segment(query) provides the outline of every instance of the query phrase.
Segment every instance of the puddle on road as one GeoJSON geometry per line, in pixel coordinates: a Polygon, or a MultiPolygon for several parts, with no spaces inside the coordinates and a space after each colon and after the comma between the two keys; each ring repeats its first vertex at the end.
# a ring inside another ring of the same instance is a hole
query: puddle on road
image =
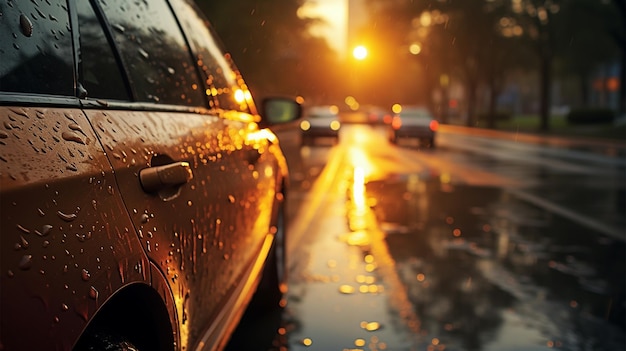
{"type": "Polygon", "coordinates": [[[393,175],[382,181],[371,181],[363,188],[347,187],[344,194],[332,194],[312,232],[320,234],[304,243],[301,252],[308,252],[296,276],[290,276],[289,302],[282,316],[257,317],[235,337],[242,342],[252,340],[251,334],[258,333],[274,338],[268,343],[242,344],[229,350],[253,349],[274,350],[531,350],[623,350],[626,275],[624,257],[625,245],[528,204],[498,188],[463,186],[441,183],[439,178],[413,174],[409,175],[393,175]]]}
{"type": "Polygon", "coordinates": [[[539,350],[553,348],[573,350],[586,349],[591,345],[594,350],[609,350],[622,349],[624,344],[624,293],[626,275],[624,257],[626,250],[623,242],[611,239],[522,202],[499,189],[462,186],[447,186],[443,189],[437,181],[424,181],[410,175],[367,184],[367,197],[376,201],[373,209],[380,227],[387,232],[386,242],[397,272],[405,287],[410,301],[423,328],[449,350],[493,350],[510,349],[539,350]]]}

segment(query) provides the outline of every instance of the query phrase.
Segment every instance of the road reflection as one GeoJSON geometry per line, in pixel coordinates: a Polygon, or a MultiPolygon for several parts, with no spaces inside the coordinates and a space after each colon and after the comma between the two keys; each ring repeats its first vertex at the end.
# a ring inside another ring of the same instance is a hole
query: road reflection
{"type": "MultiPolygon", "coordinates": [[[[304,147],[286,154],[292,170],[291,217],[296,221],[290,231],[291,238],[288,305],[280,316],[248,313],[234,339],[237,345],[228,350],[530,350],[624,350],[626,270],[624,262],[625,242],[596,226],[584,226],[559,212],[520,196],[520,183],[537,193],[570,194],[572,175],[563,176],[565,164],[536,177],[525,163],[506,162],[479,154],[470,154],[449,149],[426,150],[394,147],[386,143],[384,133],[366,126],[355,126],[342,135],[340,145],[304,147]],[[258,334],[265,341],[259,342],[251,336],[258,334]]],[[[595,192],[575,199],[582,206],[602,202],[611,187],[605,193],[595,192]]],[[[609,223],[624,223],[614,219],[614,212],[598,213],[580,210],[595,218],[611,217],[609,223]]],[[[598,183],[610,183],[611,175],[598,183]]]]}
{"type": "Polygon", "coordinates": [[[623,261],[624,243],[584,229],[521,202],[501,189],[463,186],[441,188],[437,181],[420,181],[412,175],[368,183],[367,188],[368,196],[378,200],[374,211],[382,228],[387,230],[386,242],[396,264],[396,268],[423,328],[453,349],[472,350],[497,350],[522,346],[525,350],[546,348],[581,349],[591,344],[595,350],[623,350],[624,306],[625,275],[623,261]]]}

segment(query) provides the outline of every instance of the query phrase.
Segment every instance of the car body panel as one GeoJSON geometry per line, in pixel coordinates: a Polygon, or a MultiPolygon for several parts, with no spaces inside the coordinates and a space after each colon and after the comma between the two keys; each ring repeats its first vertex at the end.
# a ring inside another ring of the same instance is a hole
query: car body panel
{"type": "Polygon", "coordinates": [[[0,340],[6,350],[69,349],[73,346],[67,341],[77,339],[89,321],[110,296],[126,284],[139,283],[150,284],[148,263],[120,196],[120,191],[104,151],[84,114],[79,109],[65,108],[0,107],[1,130],[0,135],[0,210],[2,217],[0,223],[1,243],[0,308],[2,312],[0,340]],[[28,337],[26,331],[35,332],[36,337],[28,337]]]}
{"type": "Polygon", "coordinates": [[[218,314],[231,290],[238,284],[246,268],[258,254],[269,230],[276,190],[277,160],[268,152],[269,142],[264,139],[254,140],[250,135],[256,132],[245,115],[239,120],[199,114],[159,112],[99,111],[86,111],[108,152],[122,195],[146,254],[159,268],[170,282],[179,317],[182,322],[180,347],[191,348],[211,324],[211,319],[218,314]],[[146,193],[142,188],[138,175],[140,170],[174,162],[189,162],[194,176],[189,182],[160,193],[146,193]]]}
{"type": "Polygon", "coordinates": [[[280,269],[277,258],[271,257],[284,228],[278,228],[287,178],[287,165],[276,136],[268,128],[280,123],[291,123],[300,117],[301,106],[289,98],[267,98],[260,116],[243,79],[192,0],[155,0],[150,2],[53,0],[44,2],[13,2],[0,6],[0,12],[12,21],[0,21],[0,32],[8,40],[0,43],[0,245],[0,350],[58,350],[85,349],[101,333],[128,341],[145,350],[221,349],[262,281],[270,281],[274,298],[282,293],[273,273],[280,269]],[[174,184],[161,185],[171,169],[175,170],[174,184]]]}

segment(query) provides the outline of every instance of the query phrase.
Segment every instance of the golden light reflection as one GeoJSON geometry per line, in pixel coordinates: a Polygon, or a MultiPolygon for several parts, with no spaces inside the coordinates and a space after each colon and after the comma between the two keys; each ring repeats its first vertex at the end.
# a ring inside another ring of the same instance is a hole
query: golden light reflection
{"type": "Polygon", "coordinates": [[[451,175],[448,173],[442,173],[440,176],[440,182],[444,184],[449,184],[451,181],[451,175]]]}
{"type": "Polygon", "coordinates": [[[300,125],[301,130],[305,131],[309,130],[311,126],[309,121],[304,120],[304,121],[301,122],[300,125]]]}
{"type": "Polygon", "coordinates": [[[372,322],[362,321],[360,324],[361,328],[366,330],[369,331],[375,331],[379,329],[380,329],[381,326],[379,322],[372,322]]]}
{"type": "Polygon", "coordinates": [[[403,105],[395,103],[397,104],[392,105],[392,112],[398,114],[396,113],[400,113],[402,110],[402,106],[403,105]]]}
{"type": "Polygon", "coordinates": [[[258,147],[267,140],[273,143],[277,141],[276,135],[268,129],[260,129],[262,130],[255,131],[247,134],[246,137],[248,144],[253,145],[258,147]]]}
{"type": "Polygon", "coordinates": [[[346,234],[339,239],[341,239],[349,245],[352,246],[365,246],[369,245],[370,241],[369,237],[367,232],[363,230],[360,230],[346,234]]]}
{"type": "Polygon", "coordinates": [[[302,344],[305,346],[311,346],[313,342],[312,343],[312,339],[308,338],[304,338],[302,341],[302,344]]]}
{"type": "Polygon", "coordinates": [[[413,55],[418,55],[420,54],[422,49],[420,44],[416,43],[412,43],[409,48],[409,52],[413,55]]]}
{"type": "Polygon", "coordinates": [[[353,286],[349,285],[341,285],[339,288],[340,293],[345,294],[351,294],[355,293],[355,289],[353,286]]]}
{"type": "Polygon", "coordinates": [[[244,91],[240,89],[236,89],[234,92],[234,97],[235,101],[241,104],[241,103],[245,102],[245,95],[244,91]]]}

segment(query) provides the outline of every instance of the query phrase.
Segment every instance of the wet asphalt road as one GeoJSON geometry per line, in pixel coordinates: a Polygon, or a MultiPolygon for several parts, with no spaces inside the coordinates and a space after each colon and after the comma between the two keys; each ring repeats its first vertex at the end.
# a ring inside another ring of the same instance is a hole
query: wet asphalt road
{"type": "Polygon", "coordinates": [[[477,135],[453,128],[441,130],[435,149],[420,149],[415,143],[387,144],[384,128],[349,124],[343,128],[337,146],[330,140],[320,140],[316,145],[299,149],[297,133],[279,132],[292,174],[289,200],[289,288],[287,309],[263,314],[248,313],[234,337],[229,350],[548,350],[625,350],[626,247],[625,199],[626,159],[623,146],[612,147],[601,144],[566,144],[559,140],[526,140],[523,136],[477,135]]]}

